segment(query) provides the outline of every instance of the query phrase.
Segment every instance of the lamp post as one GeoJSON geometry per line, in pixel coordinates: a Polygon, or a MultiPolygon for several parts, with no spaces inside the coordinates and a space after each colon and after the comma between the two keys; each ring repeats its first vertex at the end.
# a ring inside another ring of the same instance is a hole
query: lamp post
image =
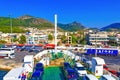
{"type": "Polygon", "coordinates": [[[96,37],[97,39],[96,34],[96,30],[95,33],[95,57],[97,57],[97,50],[96,47],[97,49],[96,41],[96,37]]]}

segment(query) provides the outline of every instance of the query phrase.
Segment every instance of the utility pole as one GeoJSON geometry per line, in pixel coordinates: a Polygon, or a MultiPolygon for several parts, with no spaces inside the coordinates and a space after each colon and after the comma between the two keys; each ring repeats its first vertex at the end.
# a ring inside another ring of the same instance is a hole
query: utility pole
{"type": "Polygon", "coordinates": [[[11,35],[11,46],[13,42],[12,31],[12,19],[11,15],[9,15],[10,17],[10,29],[11,33],[10,31],[11,35]]]}
{"type": "Polygon", "coordinates": [[[96,41],[96,37],[97,39],[96,34],[96,30],[95,33],[95,57],[97,57],[97,50],[96,47],[97,49],[96,41]]]}

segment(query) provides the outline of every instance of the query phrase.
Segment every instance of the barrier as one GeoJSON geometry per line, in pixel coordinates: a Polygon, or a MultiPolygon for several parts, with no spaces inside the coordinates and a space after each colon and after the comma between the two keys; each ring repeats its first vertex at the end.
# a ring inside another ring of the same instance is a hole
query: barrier
{"type": "Polygon", "coordinates": [[[103,74],[108,74],[115,78],[117,80],[119,80],[119,78],[108,71],[104,69],[103,72],[103,74]]]}

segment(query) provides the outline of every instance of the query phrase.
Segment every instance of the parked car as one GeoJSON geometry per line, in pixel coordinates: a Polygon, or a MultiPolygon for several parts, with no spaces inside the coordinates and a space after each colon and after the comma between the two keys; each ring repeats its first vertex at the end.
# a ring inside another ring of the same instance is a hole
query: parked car
{"type": "Polygon", "coordinates": [[[82,64],[78,62],[76,62],[75,66],[75,70],[76,70],[79,76],[83,76],[87,74],[87,72],[82,64]]]}
{"type": "Polygon", "coordinates": [[[78,80],[79,78],[79,77],[74,69],[71,68],[70,70],[70,68],[65,71],[66,79],[67,80],[78,80]]]}
{"type": "Polygon", "coordinates": [[[117,71],[113,70],[109,70],[109,73],[110,71],[113,75],[118,76],[117,71]]]}
{"type": "Polygon", "coordinates": [[[105,65],[103,65],[103,68],[108,71],[110,69],[105,65]]]}
{"type": "Polygon", "coordinates": [[[100,78],[100,80],[117,80],[115,78],[110,75],[102,75],[100,78]]]}
{"type": "Polygon", "coordinates": [[[119,77],[120,79],[120,72],[117,72],[117,77],[119,77]]]}
{"type": "Polygon", "coordinates": [[[98,80],[95,76],[91,74],[88,74],[84,76],[82,80],[98,80]]]}

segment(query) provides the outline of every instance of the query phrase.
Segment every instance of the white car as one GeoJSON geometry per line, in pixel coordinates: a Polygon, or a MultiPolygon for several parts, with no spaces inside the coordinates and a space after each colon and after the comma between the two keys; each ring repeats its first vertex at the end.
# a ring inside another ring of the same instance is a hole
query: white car
{"type": "Polygon", "coordinates": [[[87,74],[87,72],[82,64],[78,62],[76,62],[75,66],[75,70],[78,72],[79,76],[83,76],[87,74]]]}
{"type": "Polygon", "coordinates": [[[100,80],[117,80],[115,78],[110,75],[102,75],[100,78],[100,80]]]}
{"type": "Polygon", "coordinates": [[[91,74],[88,74],[84,76],[82,80],[98,80],[95,76],[91,74]]]}

